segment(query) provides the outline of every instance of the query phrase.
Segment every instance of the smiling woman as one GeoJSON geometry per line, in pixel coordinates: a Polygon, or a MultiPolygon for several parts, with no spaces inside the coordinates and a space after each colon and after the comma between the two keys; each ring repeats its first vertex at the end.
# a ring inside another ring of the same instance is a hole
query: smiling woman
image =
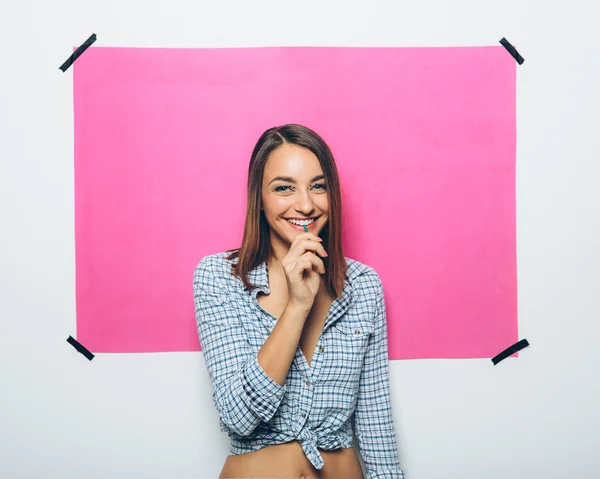
{"type": "Polygon", "coordinates": [[[271,153],[264,169],[262,195],[262,210],[271,232],[270,241],[275,253],[272,259],[273,263],[280,263],[282,258],[287,254],[292,239],[289,234],[287,228],[303,232],[305,224],[311,232],[318,234],[328,223],[329,202],[327,191],[325,176],[322,172],[322,167],[316,155],[307,148],[293,144],[285,143],[271,153]],[[290,176],[274,175],[281,171],[286,171],[290,176]],[[286,226],[284,232],[281,226],[286,226]]]}
{"type": "Polygon", "coordinates": [[[237,249],[206,256],[197,266],[194,277],[194,293],[198,334],[213,389],[213,402],[220,416],[221,430],[229,434],[232,447],[219,477],[224,478],[294,477],[312,479],[364,479],[360,463],[352,445],[354,431],[369,479],[380,478],[400,479],[405,477],[399,463],[390,403],[386,311],[381,280],[373,268],[344,256],[341,240],[341,197],[337,169],[330,149],[317,133],[298,124],[268,129],[255,145],[249,165],[247,214],[242,245],[237,249]]]}
{"type": "Polygon", "coordinates": [[[329,253],[325,281],[331,295],[339,296],[343,288],[346,265],[341,238],[342,225],[341,202],[341,192],[338,173],[332,152],[324,140],[315,131],[300,125],[291,124],[269,129],[262,134],[254,148],[249,165],[246,220],[241,248],[226,251],[233,254],[227,259],[240,258],[232,273],[240,277],[246,287],[252,288],[248,281],[248,272],[264,261],[269,261],[269,266],[281,268],[280,262],[287,252],[296,231],[304,231],[303,227],[292,225],[287,219],[315,219],[313,223],[308,226],[309,230],[322,238],[324,248],[329,253]]]}

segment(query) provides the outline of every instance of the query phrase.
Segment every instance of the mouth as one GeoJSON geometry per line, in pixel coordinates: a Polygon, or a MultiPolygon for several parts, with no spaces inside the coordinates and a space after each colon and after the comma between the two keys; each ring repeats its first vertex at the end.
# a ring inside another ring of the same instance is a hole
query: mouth
{"type": "Polygon", "coordinates": [[[316,223],[316,220],[320,217],[316,217],[312,219],[307,221],[301,221],[293,223],[289,220],[290,219],[284,218],[284,219],[290,227],[296,230],[303,231],[304,231],[304,225],[307,225],[306,226],[309,231],[315,227],[316,223]]]}

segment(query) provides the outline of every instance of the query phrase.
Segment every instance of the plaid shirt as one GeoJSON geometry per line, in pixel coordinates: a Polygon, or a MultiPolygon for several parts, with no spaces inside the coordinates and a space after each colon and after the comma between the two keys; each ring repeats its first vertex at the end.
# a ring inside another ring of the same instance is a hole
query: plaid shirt
{"type": "Polygon", "coordinates": [[[257,303],[258,291],[269,293],[267,264],[263,263],[249,273],[249,282],[260,287],[249,292],[238,277],[231,274],[231,261],[225,260],[226,252],[205,256],[196,267],[194,275],[194,293],[197,330],[213,390],[213,402],[219,414],[221,431],[228,433],[231,441],[230,456],[257,450],[266,446],[297,440],[311,463],[318,469],[322,469],[324,462],[318,449],[327,450],[352,447],[352,418],[359,449],[367,470],[367,479],[404,479],[404,473],[400,467],[390,402],[386,310],[382,283],[375,269],[346,257],[348,268],[342,296],[333,301],[309,366],[303,353],[298,346],[283,387],[265,373],[257,359],[258,352],[273,329],[277,320],[257,303]]]}

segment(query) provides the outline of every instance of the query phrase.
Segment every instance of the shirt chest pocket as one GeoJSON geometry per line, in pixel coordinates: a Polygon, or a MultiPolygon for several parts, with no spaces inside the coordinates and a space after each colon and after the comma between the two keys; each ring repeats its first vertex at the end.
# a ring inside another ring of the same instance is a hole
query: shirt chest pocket
{"type": "Polygon", "coordinates": [[[363,359],[367,349],[369,340],[374,331],[374,323],[370,320],[358,320],[354,319],[350,320],[346,320],[342,319],[334,324],[330,329],[326,343],[326,351],[328,362],[329,379],[337,383],[351,387],[359,380],[363,359]]]}
{"type": "Polygon", "coordinates": [[[343,319],[336,322],[332,327],[346,336],[349,336],[355,339],[365,339],[374,332],[374,324],[372,320],[368,319],[364,319],[356,320],[358,319],[346,320],[343,319]]]}

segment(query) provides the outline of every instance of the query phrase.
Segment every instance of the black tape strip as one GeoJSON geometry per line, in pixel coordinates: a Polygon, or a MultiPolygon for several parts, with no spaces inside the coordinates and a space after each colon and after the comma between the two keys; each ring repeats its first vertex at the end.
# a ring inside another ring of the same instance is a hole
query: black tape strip
{"type": "Polygon", "coordinates": [[[527,339],[523,339],[503,351],[493,358],[491,359],[494,364],[495,365],[506,358],[526,347],[529,346],[527,339]]]}
{"type": "Polygon", "coordinates": [[[94,358],[94,354],[93,354],[76,340],[70,336],[67,338],[67,342],[68,342],[72,345],[82,354],[90,361],[94,358]]]}
{"type": "Polygon", "coordinates": [[[524,59],[510,43],[503,37],[500,41],[500,42],[511,55],[517,61],[519,65],[523,64],[524,60],[524,59]]]}
{"type": "Polygon", "coordinates": [[[84,51],[91,45],[96,41],[96,35],[94,32],[83,44],[76,49],[73,54],[58,68],[64,72],[65,72],[84,51]]]}

